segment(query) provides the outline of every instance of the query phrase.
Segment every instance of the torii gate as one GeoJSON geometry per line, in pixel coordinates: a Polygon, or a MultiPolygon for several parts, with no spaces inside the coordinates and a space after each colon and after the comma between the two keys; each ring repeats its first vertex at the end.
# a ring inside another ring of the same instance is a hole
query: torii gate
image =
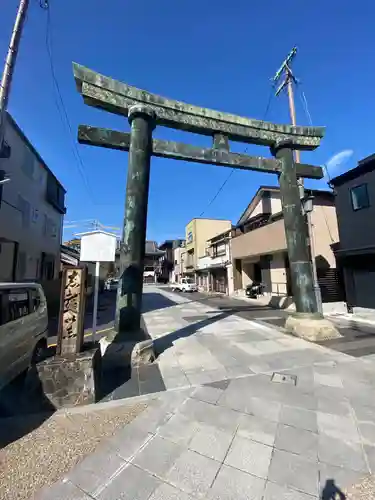
{"type": "Polygon", "coordinates": [[[306,243],[308,236],[307,227],[302,212],[297,177],[319,179],[323,177],[322,167],[294,163],[293,150],[313,150],[318,147],[325,128],[282,125],[247,118],[184,103],[159,96],[104,76],[74,62],[73,69],[77,86],[86,104],[118,115],[127,116],[131,127],[130,133],[83,125],[79,126],[78,138],[80,143],[121,150],[129,152],[124,222],[121,251],[121,283],[117,294],[115,334],[140,330],[143,277],[143,271],[151,155],[155,156],[200,163],[273,173],[278,174],[283,210],[286,238],[290,264],[292,289],[296,306],[296,311],[310,317],[319,318],[313,284],[311,264],[306,243]],[[179,142],[152,139],[152,132],[155,126],[163,126],[213,137],[213,148],[203,148],[179,142]],[[229,140],[252,144],[269,146],[274,158],[254,157],[229,151],[229,140]]]}

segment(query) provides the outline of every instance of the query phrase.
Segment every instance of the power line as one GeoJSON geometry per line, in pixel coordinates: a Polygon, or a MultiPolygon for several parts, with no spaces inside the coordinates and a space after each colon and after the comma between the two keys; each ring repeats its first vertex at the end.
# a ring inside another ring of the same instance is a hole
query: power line
{"type": "Polygon", "coordinates": [[[51,6],[49,0],[40,0],[40,6],[42,9],[47,11],[47,19],[45,43],[50,66],[51,74],[54,86],[58,99],[54,96],[55,103],[59,113],[63,125],[68,127],[68,131],[70,138],[73,155],[74,155],[79,173],[84,183],[92,203],[95,204],[95,199],[87,178],[85,171],[85,166],[74,139],[74,134],[60,88],[56,75],[53,60],[53,56],[51,38],[51,6]]]}

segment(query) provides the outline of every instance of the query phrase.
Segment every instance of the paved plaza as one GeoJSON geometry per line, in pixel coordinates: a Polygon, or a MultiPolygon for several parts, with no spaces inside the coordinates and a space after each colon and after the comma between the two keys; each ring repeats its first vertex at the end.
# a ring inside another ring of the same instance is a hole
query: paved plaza
{"type": "Polygon", "coordinates": [[[162,391],[123,400],[116,399],[99,405],[115,406],[145,402],[148,408],[113,437],[101,443],[96,451],[81,462],[58,483],[40,492],[37,500],[118,500],[199,500],[311,500],[320,498],[330,500],[375,471],[375,364],[371,359],[357,358],[286,335],[273,327],[248,320],[191,300],[189,296],[172,294],[166,290],[149,287],[145,296],[145,320],[149,334],[154,338],[160,356],[152,369],[157,370],[164,386],[162,391]]]}

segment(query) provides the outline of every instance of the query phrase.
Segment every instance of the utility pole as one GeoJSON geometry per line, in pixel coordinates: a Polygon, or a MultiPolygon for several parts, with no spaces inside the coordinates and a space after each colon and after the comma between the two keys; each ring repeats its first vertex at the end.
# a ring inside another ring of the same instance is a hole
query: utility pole
{"type": "MultiPolygon", "coordinates": [[[[275,85],[280,78],[284,73],[284,79],[277,89],[275,95],[277,96],[286,88],[287,90],[290,116],[292,125],[297,126],[293,84],[298,83],[291,69],[291,63],[297,52],[297,47],[293,47],[293,48],[278,70],[273,78],[275,85]]],[[[312,211],[312,203],[304,203],[305,199],[304,192],[303,179],[299,177],[298,182],[300,190],[300,195],[303,205],[304,213],[306,214],[308,229],[308,233],[310,249],[312,270],[313,274],[314,288],[318,310],[322,314],[322,303],[321,292],[318,280],[315,256],[315,241],[311,217],[312,211]],[[305,210],[305,205],[311,205],[311,209],[305,210]]],[[[300,150],[294,150],[294,158],[296,163],[300,163],[300,150]]]]}
{"type": "Polygon", "coordinates": [[[5,131],[6,113],[15,65],[18,53],[18,50],[23,29],[27,11],[29,4],[29,0],[20,0],[8,50],[3,71],[3,73],[0,85],[0,159],[4,154],[4,145],[5,131]]]}

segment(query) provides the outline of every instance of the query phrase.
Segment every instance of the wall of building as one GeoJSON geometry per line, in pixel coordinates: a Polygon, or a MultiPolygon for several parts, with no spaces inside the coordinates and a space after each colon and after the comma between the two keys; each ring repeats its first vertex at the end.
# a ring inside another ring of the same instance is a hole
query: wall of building
{"type": "Polygon", "coordinates": [[[207,241],[208,240],[230,229],[232,224],[230,220],[204,219],[194,219],[185,227],[186,239],[186,251],[190,254],[193,267],[197,268],[198,259],[206,255],[207,241]]]}
{"type": "Polygon", "coordinates": [[[339,224],[340,248],[345,250],[354,249],[370,246],[375,246],[375,233],[374,229],[375,211],[375,170],[365,174],[356,179],[347,182],[341,186],[335,187],[336,195],[336,207],[339,224]],[[369,208],[364,208],[360,210],[354,211],[352,205],[350,189],[366,182],[370,204],[369,208]]]}
{"type": "Polygon", "coordinates": [[[317,204],[314,209],[311,215],[312,230],[314,233],[315,255],[318,268],[319,267],[324,267],[325,264],[330,267],[336,268],[336,260],[330,245],[339,241],[339,233],[336,212],[336,208],[332,201],[324,203],[317,204]]]}
{"type": "Polygon", "coordinates": [[[277,295],[287,295],[287,276],[285,266],[285,262],[284,253],[277,253],[272,256],[272,260],[270,262],[270,271],[271,289],[271,293],[277,295]]]}
{"type": "Polygon", "coordinates": [[[233,258],[243,258],[282,251],[286,249],[286,243],[284,225],[283,219],[277,221],[245,234],[232,238],[232,254],[233,258]]]}
{"type": "MultiPolygon", "coordinates": [[[[4,184],[0,215],[0,242],[19,242],[16,280],[29,280],[39,278],[42,252],[52,256],[54,263],[54,279],[58,277],[60,257],[60,245],[61,241],[63,216],[50,204],[46,200],[48,172],[34,153],[23,140],[15,129],[7,122],[6,133],[6,141],[11,147],[11,158],[2,162],[3,167],[12,180],[4,184]]],[[[2,271],[2,276],[9,275],[9,270],[13,264],[13,255],[8,251],[12,246],[4,246],[4,254],[1,258],[1,265],[6,271],[2,271]]]]}

